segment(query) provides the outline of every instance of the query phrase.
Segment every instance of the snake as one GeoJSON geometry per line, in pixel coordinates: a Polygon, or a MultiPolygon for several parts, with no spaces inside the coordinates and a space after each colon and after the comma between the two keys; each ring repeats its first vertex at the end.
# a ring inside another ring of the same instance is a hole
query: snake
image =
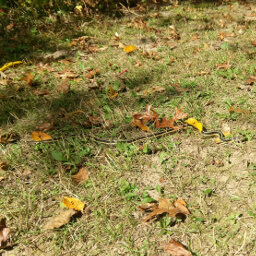
{"type": "MultiPolygon", "coordinates": [[[[110,145],[115,145],[119,143],[133,143],[141,141],[146,139],[163,137],[164,136],[178,132],[177,131],[177,129],[170,128],[166,130],[161,132],[154,133],[147,135],[131,139],[125,140],[112,140],[104,139],[96,137],[91,137],[93,140],[101,144],[110,145]]],[[[201,132],[204,136],[217,136],[218,139],[219,137],[220,142],[219,144],[223,143],[227,143],[235,140],[233,138],[229,138],[227,139],[224,134],[220,131],[207,131],[206,127],[205,129],[204,127],[201,132]]]]}

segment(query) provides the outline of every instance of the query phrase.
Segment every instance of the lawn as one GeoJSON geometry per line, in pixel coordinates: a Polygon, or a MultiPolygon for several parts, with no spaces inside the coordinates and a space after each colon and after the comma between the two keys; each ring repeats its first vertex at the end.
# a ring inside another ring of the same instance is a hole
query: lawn
{"type": "Polygon", "coordinates": [[[256,96],[256,38],[255,34],[256,18],[256,4],[239,2],[216,4],[205,2],[192,4],[182,0],[179,4],[153,5],[149,10],[145,3],[129,8],[122,7],[122,17],[117,17],[100,13],[60,12],[37,19],[26,25],[23,17],[13,12],[16,22],[7,24],[1,45],[1,67],[10,62],[23,61],[6,68],[0,75],[0,220],[5,219],[10,231],[7,246],[0,249],[0,255],[6,256],[17,255],[127,255],[131,256],[182,255],[168,252],[165,248],[171,238],[180,243],[195,256],[256,255],[256,191],[256,146],[255,142],[256,116],[255,100],[256,96]],[[164,131],[156,126],[155,122],[144,122],[150,133],[134,125],[134,115],[143,115],[150,105],[151,113],[157,113],[160,121],[173,118],[178,109],[199,121],[209,131],[221,131],[226,128],[231,129],[228,138],[243,138],[226,143],[216,143],[216,137],[205,136],[197,129],[178,120],[174,123],[184,127],[168,135],[142,139],[129,143],[125,141],[164,131]],[[153,203],[158,208],[162,198],[174,203],[183,198],[190,213],[182,216],[169,216],[165,211],[145,221],[150,212],[141,210],[141,205],[153,203]],[[55,218],[68,211],[73,211],[71,217],[60,226],[48,229],[47,225],[55,218]],[[76,198],[85,204],[83,209],[68,210],[63,201],[64,197],[76,198]],[[105,141],[118,141],[115,145],[95,141],[95,137],[105,141]],[[41,132],[51,136],[49,140],[38,142],[45,135],[41,132]],[[74,176],[81,170],[82,176],[74,176]]]}

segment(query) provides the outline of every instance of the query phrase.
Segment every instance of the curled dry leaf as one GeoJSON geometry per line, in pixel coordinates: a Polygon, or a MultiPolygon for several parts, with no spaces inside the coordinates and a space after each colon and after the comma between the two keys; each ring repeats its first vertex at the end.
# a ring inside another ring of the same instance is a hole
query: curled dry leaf
{"type": "Polygon", "coordinates": [[[110,89],[110,93],[109,97],[111,98],[115,98],[118,94],[113,88],[114,87],[110,85],[109,88],[110,89]]]}
{"type": "Polygon", "coordinates": [[[78,212],[73,209],[70,209],[61,213],[57,216],[53,218],[45,225],[43,229],[45,229],[50,230],[55,228],[59,228],[64,225],[68,223],[73,215],[77,213],[78,212]]]}
{"type": "Polygon", "coordinates": [[[83,210],[85,206],[84,203],[83,203],[78,199],[74,198],[64,197],[63,199],[63,203],[67,208],[72,209],[79,211],[81,211],[83,214],[83,210]]]}
{"type": "MultiPolygon", "coordinates": [[[[168,200],[170,199],[164,198],[159,198],[157,203],[153,206],[152,211],[143,221],[144,222],[145,222],[149,221],[158,216],[164,213],[168,213],[170,217],[174,217],[178,215],[179,214],[183,215],[187,215],[191,213],[189,211],[186,207],[186,204],[184,200],[183,199],[179,199],[177,200],[173,203],[168,200]]],[[[144,206],[140,206],[139,210],[144,210],[143,207],[144,206]]]]}
{"type": "Polygon", "coordinates": [[[203,126],[201,122],[200,124],[196,119],[192,118],[188,118],[185,122],[190,125],[196,128],[197,129],[201,132],[203,130],[203,126]]]}
{"type": "Polygon", "coordinates": [[[51,136],[43,132],[39,131],[40,132],[32,132],[32,139],[35,141],[40,141],[51,140],[52,138],[51,136]]]}
{"type": "Polygon", "coordinates": [[[92,79],[95,75],[99,73],[99,69],[95,69],[97,70],[92,70],[86,74],[85,73],[85,78],[90,79],[92,79]]]}
{"type": "Polygon", "coordinates": [[[89,174],[86,168],[87,167],[82,167],[78,172],[77,174],[73,175],[72,176],[72,180],[77,184],[81,184],[85,181],[89,179],[89,174]]]}
{"type": "Polygon", "coordinates": [[[63,93],[64,93],[64,94],[69,92],[70,90],[70,85],[68,84],[68,80],[67,79],[65,80],[59,84],[58,89],[57,87],[58,92],[63,93]]]}
{"type": "Polygon", "coordinates": [[[255,82],[256,84],[256,76],[251,76],[247,79],[246,84],[253,85],[255,82]]]}
{"type": "Polygon", "coordinates": [[[26,81],[26,82],[28,86],[32,86],[34,77],[35,77],[35,75],[33,76],[32,77],[31,72],[27,72],[29,73],[20,79],[22,82],[22,80],[26,81]]]}
{"type": "Polygon", "coordinates": [[[8,240],[10,232],[11,231],[9,227],[6,226],[6,218],[2,218],[0,221],[0,249],[5,247],[8,246],[8,240]]]}
{"type": "Polygon", "coordinates": [[[49,124],[49,122],[45,122],[36,126],[36,130],[46,131],[50,131],[54,129],[54,124],[55,120],[53,118],[49,124]]]}
{"type": "Polygon", "coordinates": [[[240,108],[235,108],[233,104],[231,107],[230,105],[229,111],[232,113],[236,113],[250,115],[251,113],[251,111],[242,109],[240,108]]]}
{"type": "Polygon", "coordinates": [[[65,70],[61,73],[58,73],[57,76],[58,77],[65,80],[68,79],[73,79],[78,77],[78,73],[77,75],[76,71],[71,70],[69,71],[65,70]]]}
{"type": "Polygon", "coordinates": [[[224,70],[231,68],[230,61],[231,60],[227,60],[227,63],[225,63],[217,64],[217,70],[222,69],[226,69],[224,70]]]}
{"type": "Polygon", "coordinates": [[[178,242],[177,242],[173,239],[171,239],[168,244],[163,244],[163,246],[166,252],[171,256],[192,256],[192,253],[186,249],[183,245],[178,242]]]}
{"type": "Polygon", "coordinates": [[[2,161],[1,163],[0,161],[0,170],[2,171],[6,171],[8,168],[8,166],[6,162],[2,161]]]}

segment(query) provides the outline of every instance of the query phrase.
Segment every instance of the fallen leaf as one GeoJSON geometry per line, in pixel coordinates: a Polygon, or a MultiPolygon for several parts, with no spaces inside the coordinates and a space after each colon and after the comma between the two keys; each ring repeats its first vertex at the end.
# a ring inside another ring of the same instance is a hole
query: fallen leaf
{"type": "Polygon", "coordinates": [[[5,247],[8,246],[8,238],[11,230],[6,225],[6,218],[2,218],[0,222],[0,249],[5,247]]]}
{"type": "Polygon", "coordinates": [[[113,88],[110,84],[109,88],[110,90],[110,98],[115,98],[118,94],[113,88]]]}
{"type": "Polygon", "coordinates": [[[20,79],[22,82],[22,80],[26,81],[26,82],[28,86],[32,86],[33,80],[35,76],[36,75],[32,76],[31,73],[32,72],[27,72],[29,73],[20,79]]]}
{"type": "Polygon", "coordinates": [[[235,108],[233,104],[231,107],[230,105],[229,111],[232,113],[236,113],[250,115],[251,113],[251,111],[242,109],[240,108],[235,108]]]}
{"type": "Polygon", "coordinates": [[[82,212],[83,214],[84,205],[85,207],[84,203],[83,203],[78,199],[74,198],[64,197],[63,199],[63,203],[66,207],[70,209],[74,209],[82,212]]]}
{"type": "Polygon", "coordinates": [[[0,181],[4,179],[4,177],[0,177],[0,181]]]}
{"type": "Polygon", "coordinates": [[[96,125],[100,124],[100,122],[98,116],[90,115],[89,114],[88,119],[84,124],[86,126],[96,125]]]}
{"type": "Polygon", "coordinates": [[[2,161],[1,163],[0,161],[0,170],[5,171],[8,169],[8,166],[6,162],[2,161]]]}
{"type": "Polygon", "coordinates": [[[141,62],[137,62],[135,65],[136,69],[137,68],[142,66],[142,63],[141,62]]]}
{"type": "Polygon", "coordinates": [[[255,82],[256,84],[256,76],[251,76],[247,79],[246,84],[253,85],[255,82]]]}
{"type": "Polygon", "coordinates": [[[171,256],[192,256],[192,253],[186,249],[183,245],[178,242],[177,242],[173,239],[171,239],[168,244],[163,244],[165,251],[171,256]]]}
{"type": "Polygon", "coordinates": [[[217,70],[222,69],[222,68],[226,70],[227,69],[231,68],[230,61],[231,60],[227,60],[227,63],[216,64],[217,66],[217,70]]]}
{"type": "Polygon", "coordinates": [[[194,127],[200,131],[200,133],[203,129],[203,125],[197,121],[197,120],[193,118],[188,118],[190,119],[185,120],[186,123],[194,127]]]}
{"type": "Polygon", "coordinates": [[[77,184],[81,184],[85,181],[89,179],[89,174],[86,168],[87,167],[82,167],[78,172],[77,174],[73,175],[72,176],[72,180],[77,184]]]}
{"type": "Polygon", "coordinates": [[[165,198],[159,198],[157,203],[153,206],[153,210],[152,211],[143,221],[144,222],[146,222],[164,213],[168,213],[170,217],[174,217],[178,215],[179,214],[186,215],[190,214],[190,213],[186,207],[184,200],[180,199],[176,200],[174,203],[174,204],[169,201],[169,199],[165,198]]]}
{"type": "Polygon", "coordinates": [[[129,53],[134,51],[138,49],[136,46],[130,45],[129,46],[125,46],[123,49],[124,52],[129,53]]]}
{"type": "Polygon", "coordinates": [[[182,88],[180,84],[171,84],[172,87],[178,92],[187,92],[190,90],[187,88],[182,88]]]}
{"type": "Polygon", "coordinates": [[[256,38],[252,43],[252,45],[256,46],[256,38]]]}
{"type": "Polygon", "coordinates": [[[92,79],[95,75],[99,73],[99,69],[95,69],[97,70],[91,70],[89,73],[85,74],[85,78],[90,79],[92,79]]]}
{"type": "Polygon", "coordinates": [[[57,92],[63,93],[64,93],[64,94],[69,92],[70,90],[70,85],[68,83],[68,79],[65,80],[59,84],[57,90],[59,91],[57,92]]]}
{"type": "Polygon", "coordinates": [[[63,72],[59,72],[57,73],[57,77],[58,77],[64,80],[69,79],[73,79],[78,77],[78,73],[77,75],[76,71],[69,70],[71,71],[64,70],[63,72]]]}
{"type": "Polygon", "coordinates": [[[51,136],[43,132],[39,131],[40,132],[32,132],[32,139],[35,141],[40,141],[51,140],[52,138],[51,136]]]}
{"type": "Polygon", "coordinates": [[[22,64],[24,62],[20,61],[15,61],[17,62],[11,62],[6,64],[0,68],[0,72],[2,72],[9,68],[10,67],[11,67],[22,64]]]}
{"type": "Polygon", "coordinates": [[[34,95],[38,95],[42,96],[50,94],[50,92],[46,89],[42,91],[41,91],[34,89],[33,92],[34,95]]]}
{"type": "Polygon", "coordinates": [[[64,225],[68,223],[73,215],[77,213],[78,212],[73,209],[70,209],[61,213],[57,216],[52,219],[45,225],[43,229],[45,229],[50,230],[55,228],[59,228],[64,225]]]}
{"type": "Polygon", "coordinates": [[[54,129],[54,122],[55,122],[53,118],[49,124],[49,122],[45,122],[36,126],[36,130],[46,131],[50,131],[54,129]]]}

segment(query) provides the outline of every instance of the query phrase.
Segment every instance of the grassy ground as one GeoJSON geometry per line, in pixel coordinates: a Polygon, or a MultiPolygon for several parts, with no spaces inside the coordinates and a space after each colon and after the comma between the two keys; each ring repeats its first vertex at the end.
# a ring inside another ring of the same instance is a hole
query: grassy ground
{"type": "Polygon", "coordinates": [[[18,137],[16,143],[1,144],[0,160],[7,163],[9,169],[0,171],[0,176],[5,178],[0,181],[0,217],[7,217],[7,225],[11,227],[11,243],[16,245],[9,250],[2,250],[3,255],[165,255],[162,243],[167,242],[172,238],[184,244],[195,255],[256,255],[256,204],[255,183],[256,179],[255,112],[256,84],[247,84],[248,77],[255,75],[255,27],[256,5],[236,3],[225,5],[189,5],[184,2],[176,6],[168,6],[145,13],[134,10],[121,19],[96,17],[86,22],[78,19],[72,24],[57,24],[51,19],[35,23],[34,38],[47,38],[43,52],[35,48],[29,63],[8,69],[5,73],[10,79],[6,85],[0,85],[0,111],[1,135],[18,137]],[[220,130],[223,125],[228,125],[232,131],[232,136],[242,135],[249,140],[244,143],[216,144],[214,139],[204,137],[190,126],[180,133],[143,142],[144,151],[140,142],[132,144],[121,144],[112,147],[96,143],[87,137],[93,135],[105,138],[129,138],[143,135],[142,131],[130,125],[133,112],[144,112],[146,105],[150,105],[160,115],[169,118],[174,114],[174,109],[184,107],[183,111],[202,122],[209,130],[220,130]],[[165,197],[171,200],[182,198],[186,201],[191,214],[183,221],[177,221],[165,215],[150,223],[142,223],[146,215],[136,208],[149,196],[155,199],[165,197]],[[54,231],[46,231],[42,229],[49,220],[64,210],[59,204],[64,196],[77,197],[86,204],[85,213],[79,218],[72,219],[68,224],[54,231]],[[31,133],[42,123],[54,121],[54,130],[46,131],[57,141],[37,144],[30,142],[31,133]],[[89,179],[83,185],[76,185],[71,178],[83,165],[89,170],[89,179]],[[58,86],[63,80],[56,74],[67,74],[67,70],[77,73],[76,79],[69,79],[70,91],[58,86]],[[69,50],[62,62],[58,59],[43,57],[60,49],[69,50]],[[127,55],[120,46],[136,45],[138,50],[127,55]],[[73,39],[88,35],[85,44],[69,45],[73,39]],[[97,116],[98,125],[85,126],[88,116],[97,116]],[[19,80],[29,73],[33,76],[33,87],[28,86],[25,80],[19,80]],[[114,98],[109,97],[110,84],[119,94],[114,98]],[[33,89],[39,91],[48,90],[44,95],[37,95],[33,89]],[[217,66],[230,61],[231,68],[217,66]],[[92,77],[87,73],[97,69],[98,73],[92,77]],[[40,62],[49,64],[46,69],[39,66],[40,62]],[[127,72],[118,77],[119,72],[127,68],[127,72]],[[232,105],[236,112],[229,112],[232,105]],[[163,88],[154,92],[155,87],[163,88]],[[55,44],[55,50],[50,52],[55,44]]]}

